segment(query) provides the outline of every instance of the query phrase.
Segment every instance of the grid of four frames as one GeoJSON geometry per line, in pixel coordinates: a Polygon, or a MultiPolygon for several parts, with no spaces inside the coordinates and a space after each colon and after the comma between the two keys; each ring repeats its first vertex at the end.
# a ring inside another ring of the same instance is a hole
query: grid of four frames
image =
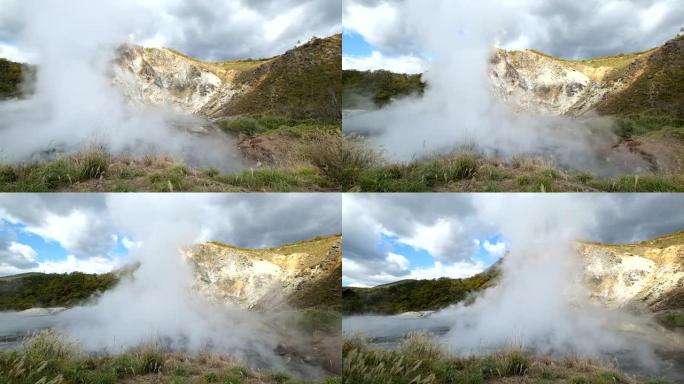
{"type": "Polygon", "coordinates": [[[588,0],[583,2],[527,0],[299,0],[277,1],[218,0],[90,1],[0,0],[0,384],[170,383],[295,384],[684,383],[684,196],[684,126],[684,1],[588,0]]]}

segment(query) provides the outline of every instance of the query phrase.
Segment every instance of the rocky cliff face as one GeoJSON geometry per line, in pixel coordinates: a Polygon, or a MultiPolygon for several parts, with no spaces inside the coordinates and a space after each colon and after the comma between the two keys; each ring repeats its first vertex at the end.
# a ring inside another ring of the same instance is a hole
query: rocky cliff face
{"type": "Polygon", "coordinates": [[[577,243],[577,249],[584,259],[587,282],[594,299],[610,307],[624,308],[640,311],[684,310],[684,232],[641,243],[625,245],[611,245],[587,243],[577,243]]]}
{"type": "Polygon", "coordinates": [[[516,51],[496,50],[492,57],[489,75],[495,96],[519,110],[528,110],[556,115],[579,116],[594,111],[600,114],[619,115],[642,113],[661,113],[684,116],[684,49],[684,37],[678,36],[661,46],[644,52],[581,60],[567,60],[553,57],[533,50],[516,51]]]}
{"type": "Polygon", "coordinates": [[[131,45],[122,47],[119,51],[119,57],[112,69],[113,75],[113,82],[132,104],[174,107],[180,111],[214,118],[222,106],[227,103],[234,97],[247,91],[248,87],[237,84],[234,77],[240,71],[222,68],[220,65],[194,60],[168,49],[145,48],[131,45]]]}
{"type": "Polygon", "coordinates": [[[241,115],[265,114],[301,118],[313,118],[331,120],[340,118],[339,104],[341,100],[341,34],[322,39],[315,38],[304,44],[272,58],[260,60],[245,60],[218,62],[206,62],[194,59],[169,49],[144,48],[139,46],[123,46],[111,70],[113,84],[135,105],[170,106],[180,111],[213,119],[241,115]]]}
{"type": "Polygon", "coordinates": [[[277,248],[258,250],[243,249],[217,243],[205,243],[186,250],[185,255],[195,268],[194,288],[201,293],[217,301],[231,303],[247,308],[272,308],[287,305],[303,308],[333,308],[340,305],[341,289],[341,236],[334,236],[292,244],[287,244],[277,248]]]}
{"type": "Polygon", "coordinates": [[[643,66],[642,62],[650,53],[637,54],[626,58],[617,56],[613,60],[581,61],[567,61],[548,56],[532,50],[516,51],[497,50],[491,60],[490,78],[495,96],[516,108],[556,115],[582,115],[594,109],[611,94],[618,93],[627,88],[638,75],[643,66]],[[630,70],[621,67],[626,64],[630,70]]]}

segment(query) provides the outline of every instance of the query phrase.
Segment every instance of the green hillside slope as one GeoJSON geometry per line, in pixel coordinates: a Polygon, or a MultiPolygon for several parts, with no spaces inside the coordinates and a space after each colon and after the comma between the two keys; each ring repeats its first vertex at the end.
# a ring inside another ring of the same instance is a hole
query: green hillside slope
{"type": "Polygon", "coordinates": [[[442,278],[434,280],[406,280],[370,288],[362,288],[344,287],[342,293],[342,308],[344,314],[374,313],[379,314],[395,314],[412,311],[437,310],[468,299],[469,295],[494,285],[499,274],[499,267],[495,265],[484,272],[465,279],[458,279],[442,278]]]}
{"type": "Polygon", "coordinates": [[[629,87],[621,92],[610,95],[596,107],[599,113],[613,115],[659,115],[664,114],[684,118],[684,36],[669,41],[661,47],[655,49],[645,58],[641,59],[643,63],[635,62],[631,65],[636,67],[643,66],[642,71],[629,87]]]}
{"type": "Polygon", "coordinates": [[[374,103],[376,107],[382,107],[388,104],[391,100],[395,98],[414,94],[419,95],[423,94],[426,84],[422,82],[421,75],[417,75],[399,74],[384,70],[368,71],[344,70],[342,75],[343,93],[343,108],[348,109],[360,108],[365,99],[370,100],[374,103]]]}
{"type": "Polygon", "coordinates": [[[0,58],[0,100],[20,96],[20,85],[23,78],[23,67],[21,64],[0,58]]]}
{"type": "Polygon", "coordinates": [[[252,90],[236,100],[232,100],[225,108],[223,112],[226,116],[241,115],[273,115],[299,119],[314,119],[330,121],[338,121],[342,118],[340,110],[342,88],[340,75],[341,71],[341,35],[336,35],[323,39],[315,38],[306,43],[249,70],[243,72],[236,77],[237,82],[253,86],[252,90]]]}

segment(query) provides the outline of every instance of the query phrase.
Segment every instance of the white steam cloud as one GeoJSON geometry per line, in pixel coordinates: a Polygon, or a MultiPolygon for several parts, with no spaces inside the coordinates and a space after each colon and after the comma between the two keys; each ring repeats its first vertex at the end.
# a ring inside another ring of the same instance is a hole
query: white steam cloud
{"type": "Polygon", "coordinates": [[[598,357],[627,347],[628,343],[617,331],[622,322],[628,320],[624,315],[606,310],[590,303],[589,294],[585,287],[582,260],[572,248],[572,242],[588,237],[594,220],[594,214],[599,208],[597,199],[579,197],[542,199],[521,195],[510,195],[503,199],[487,199],[487,204],[477,203],[483,219],[500,228],[512,245],[510,252],[502,259],[502,279],[496,287],[487,291],[470,306],[460,305],[444,312],[443,316],[451,317],[455,322],[447,336],[451,346],[462,353],[484,348],[498,349],[517,342],[543,353],[559,353],[598,357]]]}
{"type": "Polygon", "coordinates": [[[618,141],[610,129],[610,121],[594,119],[583,121],[519,113],[494,100],[488,75],[489,62],[499,36],[516,23],[522,20],[530,5],[487,0],[474,3],[466,0],[439,0],[427,7],[419,0],[408,0],[399,6],[405,7],[405,29],[424,45],[420,48],[434,55],[430,69],[423,76],[428,86],[422,98],[403,98],[380,110],[352,113],[345,117],[344,126],[345,133],[358,133],[368,136],[371,143],[381,148],[389,159],[405,161],[429,155],[449,152],[459,147],[473,145],[486,154],[507,158],[516,155],[540,155],[553,160],[560,166],[593,171],[604,174],[647,171],[647,163],[628,153],[607,155],[618,141]]]}
{"type": "Polygon", "coordinates": [[[226,137],[214,138],[193,135],[175,125],[203,123],[192,118],[175,116],[170,111],[137,109],[127,103],[124,98],[112,85],[110,69],[121,44],[132,42],[136,32],[144,29],[147,22],[154,18],[153,9],[133,0],[116,1],[112,0],[97,1],[77,0],[67,2],[27,0],[16,6],[23,24],[18,43],[20,49],[37,55],[37,78],[30,99],[0,102],[0,143],[0,160],[14,162],[42,158],[51,153],[76,152],[90,146],[103,146],[113,154],[130,153],[135,155],[153,153],[181,157],[193,165],[214,166],[227,170],[242,168],[240,162],[234,158],[236,150],[235,145],[226,137]]]}
{"type": "Polygon", "coordinates": [[[94,305],[74,308],[62,314],[65,330],[83,344],[87,349],[94,350],[128,348],[159,339],[168,343],[174,348],[184,348],[197,351],[212,345],[222,350],[236,353],[241,357],[253,348],[246,348],[253,342],[262,347],[262,352],[272,351],[274,341],[267,336],[257,338],[259,323],[263,321],[258,315],[236,308],[230,309],[204,302],[190,289],[193,280],[191,266],[179,255],[180,248],[196,243],[200,240],[204,224],[201,218],[205,212],[198,212],[197,208],[207,203],[204,199],[211,200],[210,196],[179,195],[173,198],[142,199],[134,195],[109,195],[106,205],[115,225],[128,233],[134,233],[140,242],[140,246],[134,249],[131,258],[141,264],[130,279],[126,279],[114,289],[105,293],[94,305]],[[131,221],[132,217],[143,218],[131,221]]]}
{"type": "Polygon", "coordinates": [[[590,238],[598,222],[599,211],[620,203],[604,196],[570,194],[550,196],[477,194],[471,197],[481,224],[497,228],[510,245],[510,252],[503,257],[501,265],[501,278],[496,285],[479,294],[471,304],[460,303],[423,318],[417,318],[405,315],[391,316],[355,316],[345,319],[342,327],[347,334],[359,331],[380,339],[398,337],[412,330],[428,330],[438,335],[451,352],[461,355],[478,355],[518,346],[540,353],[558,356],[578,356],[616,360],[625,369],[652,374],[661,374],[662,362],[656,353],[658,347],[673,348],[682,340],[667,339],[651,321],[648,316],[638,316],[604,307],[592,301],[585,283],[582,260],[572,246],[575,241],[590,238]]]}
{"type": "MultiPolygon", "coordinates": [[[[211,301],[192,289],[194,278],[192,266],[183,256],[180,250],[220,235],[224,238],[256,238],[263,242],[274,241],[266,232],[271,230],[275,236],[286,234],[293,241],[311,230],[328,230],[336,216],[330,216],[327,205],[336,199],[313,199],[321,205],[323,221],[311,223],[301,216],[298,228],[285,232],[271,223],[275,220],[292,220],[292,214],[279,213],[272,215],[260,212],[259,208],[277,212],[270,199],[280,199],[274,195],[242,200],[217,194],[166,194],[162,195],[130,194],[107,194],[104,199],[106,207],[99,213],[110,220],[117,233],[125,233],[135,239],[137,246],[130,248],[130,261],[139,266],[115,286],[90,303],[60,312],[53,318],[30,318],[10,313],[0,315],[0,334],[14,335],[32,327],[54,327],[88,351],[114,353],[150,343],[158,343],[162,348],[193,353],[208,351],[226,354],[255,368],[290,372],[301,377],[318,377],[326,374],[324,368],[316,363],[291,359],[291,355],[308,353],[311,336],[297,326],[296,310],[250,311],[233,305],[211,301]],[[228,203],[234,211],[249,214],[250,218],[237,219],[224,212],[228,203]],[[266,222],[250,222],[251,215],[268,215],[266,222]],[[291,352],[290,356],[282,356],[275,352],[283,344],[291,352]],[[250,227],[259,234],[243,232],[250,227]]],[[[293,204],[311,204],[311,197],[294,197],[279,202],[293,204]]],[[[321,362],[323,357],[315,356],[321,362]]]]}

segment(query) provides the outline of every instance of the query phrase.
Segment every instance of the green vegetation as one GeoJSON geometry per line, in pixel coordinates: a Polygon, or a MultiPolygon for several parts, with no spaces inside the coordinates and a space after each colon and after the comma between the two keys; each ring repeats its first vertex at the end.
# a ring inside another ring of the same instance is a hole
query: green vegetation
{"type": "Polygon", "coordinates": [[[684,37],[679,37],[669,41],[661,47],[649,52],[640,62],[642,69],[637,78],[624,91],[611,95],[598,106],[597,110],[603,114],[625,116],[637,114],[646,115],[669,115],[684,118],[684,66],[684,37]]]}
{"type": "Polygon", "coordinates": [[[48,274],[32,273],[7,277],[0,277],[0,311],[17,310],[24,310],[36,307],[69,307],[83,302],[97,295],[114,286],[119,281],[119,275],[112,273],[98,275],[73,272],[68,274],[48,274]]]}
{"type": "MultiPolygon", "coordinates": [[[[265,64],[273,60],[273,58],[259,59],[232,60],[217,62],[207,62],[197,59],[173,49],[169,48],[165,48],[177,55],[206,67],[218,67],[226,70],[245,71],[253,70],[264,64],[265,64]]],[[[149,50],[154,48],[145,48],[149,50]]]]}
{"type": "MultiPolygon", "coordinates": [[[[88,355],[73,345],[66,342],[57,334],[50,332],[42,332],[27,340],[19,350],[0,352],[0,376],[5,384],[45,384],[92,383],[103,384],[128,382],[182,383],[261,384],[296,384],[315,383],[296,380],[283,373],[258,373],[238,365],[227,357],[205,353],[194,356],[165,351],[158,346],[151,345],[131,350],[118,355],[88,355]]],[[[317,383],[330,384],[341,383],[340,378],[330,378],[317,383]]]]}
{"type": "Polygon", "coordinates": [[[640,255],[643,250],[655,248],[662,249],[672,246],[679,246],[684,245],[684,231],[677,232],[657,237],[657,238],[629,244],[613,244],[597,243],[587,242],[590,244],[596,244],[605,247],[609,247],[616,248],[633,253],[637,251],[640,255]]]}
{"type": "Polygon", "coordinates": [[[342,293],[342,310],[344,314],[374,313],[379,314],[395,314],[412,311],[438,310],[453,304],[467,300],[475,293],[494,285],[499,275],[498,267],[492,267],[486,271],[471,277],[463,279],[442,278],[434,280],[406,280],[370,288],[358,288],[344,287],[342,293]]]}
{"type": "Polygon", "coordinates": [[[254,168],[232,174],[224,174],[215,168],[195,169],[172,159],[150,155],[136,158],[110,155],[101,148],[92,148],[81,153],[33,163],[0,165],[0,191],[7,192],[93,191],[210,192],[271,191],[286,192],[309,191],[339,191],[341,187],[336,180],[328,176],[331,164],[339,163],[340,124],[269,116],[256,116],[225,120],[219,124],[224,131],[240,138],[239,150],[243,156],[254,163],[254,168]]]}
{"type": "Polygon", "coordinates": [[[47,161],[25,164],[0,165],[0,191],[5,192],[99,191],[128,192],[133,191],[168,192],[194,191],[211,192],[267,191],[287,192],[292,191],[319,191],[334,190],[337,188],[323,177],[316,167],[304,164],[284,167],[261,167],[244,171],[236,174],[223,174],[215,169],[194,169],[170,159],[150,156],[140,159],[133,159],[126,157],[113,157],[100,150],[47,161]]]}
{"type": "Polygon", "coordinates": [[[317,236],[311,239],[297,242],[283,244],[276,247],[255,249],[251,248],[245,248],[214,241],[210,242],[212,244],[223,247],[236,249],[244,251],[248,251],[252,254],[261,257],[265,257],[270,254],[277,253],[277,254],[290,255],[296,253],[319,254],[317,255],[325,254],[335,245],[341,241],[341,233],[328,236],[317,236]]]}
{"type": "Polygon", "coordinates": [[[360,337],[345,340],[343,348],[344,364],[343,368],[344,382],[350,384],[445,384],[456,383],[473,384],[496,383],[536,383],[609,384],[667,384],[665,380],[642,381],[620,373],[616,368],[606,363],[576,358],[553,359],[548,357],[532,355],[520,349],[510,349],[484,356],[463,358],[448,355],[427,336],[422,334],[412,334],[395,350],[382,350],[369,348],[360,337]]]}
{"type": "Polygon", "coordinates": [[[327,310],[307,309],[296,313],[295,322],[296,329],[302,330],[307,334],[313,335],[314,333],[319,332],[328,335],[339,335],[341,331],[342,314],[337,310],[327,310]]]}
{"type": "Polygon", "coordinates": [[[20,86],[23,79],[23,74],[24,70],[22,65],[5,59],[0,58],[0,100],[7,98],[11,98],[20,96],[21,92],[20,86]]]}
{"type": "Polygon", "coordinates": [[[229,116],[242,115],[273,115],[299,119],[315,119],[325,121],[341,121],[340,107],[342,90],[340,74],[341,70],[341,34],[322,39],[316,38],[250,70],[237,74],[236,82],[251,86],[251,90],[226,107],[224,114],[229,116]]]}
{"type": "Polygon", "coordinates": [[[646,58],[658,48],[655,48],[647,51],[628,53],[621,53],[614,55],[601,56],[580,60],[572,60],[553,56],[531,48],[530,51],[542,56],[567,64],[580,71],[586,67],[597,68],[609,68],[616,72],[622,72],[638,59],[642,58],[646,58]]]}
{"type": "Polygon", "coordinates": [[[268,134],[273,135],[279,134],[299,139],[311,139],[323,135],[339,135],[340,131],[340,127],[338,123],[323,122],[311,119],[305,120],[274,116],[258,116],[232,118],[223,120],[219,124],[220,128],[225,132],[232,135],[245,135],[252,136],[268,134]]]}
{"type": "Polygon", "coordinates": [[[678,117],[670,115],[664,115],[635,115],[617,118],[616,121],[616,133],[621,137],[627,139],[646,135],[653,132],[663,131],[684,142],[684,117],[678,117]]]}
{"type": "MultiPolygon", "coordinates": [[[[293,125],[283,124],[274,129],[265,123],[279,119],[237,119],[234,127],[226,129],[236,132],[256,129],[260,134],[244,139],[240,145],[244,155],[253,160],[261,162],[261,166],[234,174],[223,174],[217,169],[194,169],[171,159],[151,156],[135,159],[125,156],[114,157],[99,149],[51,160],[27,164],[0,165],[0,192],[106,191],[121,192],[139,191],[160,192],[240,192],[244,191],[285,192],[316,191],[405,192],[445,191],[520,192],[576,192],[595,191],[618,192],[684,192],[684,175],[650,174],[601,179],[585,173],[561,171],[543,160],[528,158],[517,158],[506,161],[495,158],[486,158],[470,150],[461,150],[449,155],[440,155],[430,159],[420,159],[405,163],[388,163],[379,154],[358,141],[341,138],[336,125],[325,126],[297,123],[293,125]]],[[[660,130],[671,137],[679,130],[660,130]]]]}
{"type": "Polygon", "coordinates": [[[426,86],[421,80],[421,75],[413,75],[393,73],[385,70],[369,71],[344,70],[342,74],[343,94],[343,108],[348,109],[359,108],[363,98],[367,98],[373,101],[376,107],[382,107],[386,105],[394,98],[415,94],[422,95],[426,86]]]}
{"type": "Polygon", "coordinates": [[[264,64],[268,63],[274,59],[269,58],[267,59],[252,59],[238,60],[218,62],[214,63],[215,65],[219,66],[224,69],[228,70],[247,71],[253,70],[264,64]]]}
{"type": "Polygon", "coordinates": [[[684,328],[684,311],[672,311],[670,312],[666,312],[658,316],[657,319],[661,324],[671,328],[684,328]]]}
{"type": "Polygon", "coordinates": [[[491,192],[576,192],[595,191],[618,192],[684,192],[684,175],[669,175],[653,174],[600,179],[586,173],[561,171],[542,159],[518,157],[507,161],[495,158],[487,158],[469,149],[458,150],[448,155],[439,155],[429,159],[420,159],[404,163],[391,163],[384,161],[379,153],[365,146],[363,142],[347,140],[340,146],[341,152],[336,158],[324,158],[324,161],[312,160],[323,172],[331,184],[339,185],[343,191],[378,192],[472,191],[491,192]]]}

